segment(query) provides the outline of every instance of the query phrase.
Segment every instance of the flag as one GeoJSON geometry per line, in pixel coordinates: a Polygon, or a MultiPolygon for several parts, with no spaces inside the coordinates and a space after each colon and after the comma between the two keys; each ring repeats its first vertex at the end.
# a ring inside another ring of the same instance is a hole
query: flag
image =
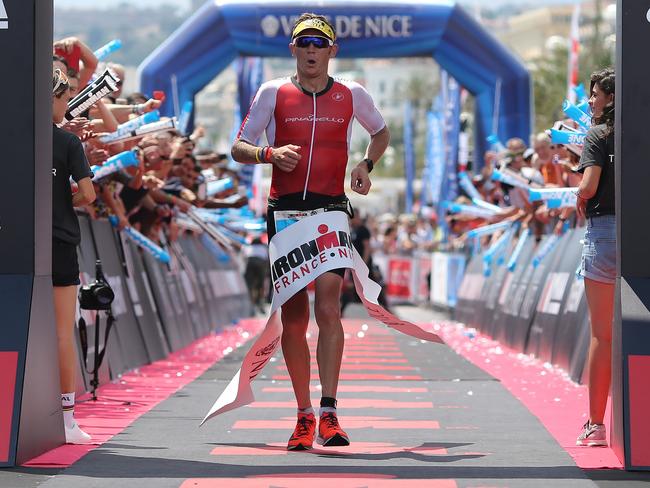
{"type": "Polygon", "coordinates": [[[428,168],[426,175],[428,180],[422,181],[426,187],[427,203],[437,206],[440,200],[442,181],[445,169],[444,150],[444,141],[443,126],[440,114],[431,110],[427,115],[427,141],[425,159],[425,163],[428,168]]]}
{"type": "MultiPolygon", "coordinates": [[[[444,150],[444,175],[442,179],[438,209],[438,216],[445,216],[445,210],[442,205],[442,201],[454,201],[458,195],[458,182],[457,173],[460,124],[460,86],[444,69],[441,73],[441,91],[444,150]]],[[[443,242],[447,242],[448,231],[444,217],[440,218],[438,223],[443,233],[443,242]]]]}
{"type": "Polygon", "coordinates": [[[403,130],[405,177],[406,181],[405,200],[405,213],[411,213],[413,205],[413,182],[415,175],[415,160],[413,148],[412,106],[409,100],[405,101],[404,120],[404,132],[403,130]]]}
{"type": "Polygon", "coordinates": [[[580,3],[576,3],[572,16],[571,25],[571,30],[569,42],[568,75],[567,97],[571,103],[576,103],[576,96],[575,89],[579,83],[579,60],[580,38],[579,30],[580,8],[580,3]]]}

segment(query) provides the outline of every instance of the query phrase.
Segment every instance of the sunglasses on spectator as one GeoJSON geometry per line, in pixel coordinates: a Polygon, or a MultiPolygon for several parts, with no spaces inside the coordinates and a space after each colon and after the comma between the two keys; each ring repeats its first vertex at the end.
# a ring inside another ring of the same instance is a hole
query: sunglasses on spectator
{"type": "Polygon", "coordinates": [[[53,85],[53,95],[57,97],[61,96],[64,93],[69,89],[69,82],[68,77],[59,69],[54,70],[53,85]]]}
{"type": "Polygon", "coordinates": [[[321,49],[333,46],[333,41],[325,37],[317,36],[301,36],[295,38],[293,42],[296,47],[303,48],[307,48],[311,44],[316,48],[321,49]]]}

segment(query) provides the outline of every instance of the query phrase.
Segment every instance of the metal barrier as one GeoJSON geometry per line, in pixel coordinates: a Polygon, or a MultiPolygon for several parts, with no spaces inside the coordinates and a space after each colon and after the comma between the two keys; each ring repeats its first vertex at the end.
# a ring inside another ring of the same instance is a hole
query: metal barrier
{"type": "MultiPolygon", "coordinates": [[[[171,259],[169,264],[164,264],[129,240],[124,238],[105,220],[92,220],[80,215],[82,242],[78,250],[82,283],[94,280],[94,263],[97,258],[101,259],[106,277],[114,291],[116,297],[112,307],[116,322],[109,337],[107,360],[100,371],[100,384],[117,377],[124,372],[162,358],[219,328],[251,315],[252,311],[247,288],[237,264],[228,255],[213,247],[207,236],[183,235],[167,247],[171,259]],[[99,256],[95,255],[92,243],[93,235],[96,242],[99,256]]],[[[88,344],[94,344],[94,312],[81,311],[88,326],[88,344]]],[[[77,386],[78,394],[89,390],[89,379],[84,366],[80,364],[81,380],[77,386]]],[[[92,346],[88,352],[88,365],[92,364],[95,352],[92,346]]],[[[100,337],[100,350],[103,346],[103,328],[100,337]]]]}

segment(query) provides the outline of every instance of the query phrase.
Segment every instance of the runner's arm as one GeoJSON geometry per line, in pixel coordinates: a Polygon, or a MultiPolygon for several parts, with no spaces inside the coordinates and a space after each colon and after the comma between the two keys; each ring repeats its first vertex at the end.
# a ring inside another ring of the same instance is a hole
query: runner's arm
{"type": "Polygon", "coordinates": [[[231,152],[233,159],[241,163],[268,163],[276,165],[282,171],[289,172],[294,169],[301,157],[299,153],[300,147],[291,144],[277,148],[269,147],[271,146],[261,148],[241,139],[237,139],[233,145],[231,152]]]}
{"type": "MultiPolygon", "coordinates": [[[[390,141],[390,133],[387,127],[385,126],[372,136],[367,148],[365,157],[371,159],[374,163],[382,156],[390,141]]],[[[367,164],[362,160],[351,172],[351,188],[354,192],[365,195],[369,192],[371,185],[367,164]]]]}
{"type": "Polygon", "coordinates": [[[372,135],[368,146],[366,152],[365,158],[369,158],[375,163],[381,158],[384,153],[390,142],[390,133],[388,127],[384,126],[380,131],[372,135]]]}

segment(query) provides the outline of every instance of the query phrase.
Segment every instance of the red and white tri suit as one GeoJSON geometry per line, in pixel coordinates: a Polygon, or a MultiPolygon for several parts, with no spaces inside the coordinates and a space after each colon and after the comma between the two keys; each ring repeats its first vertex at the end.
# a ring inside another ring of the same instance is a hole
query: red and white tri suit
{"type": "Polygon", "coordinates": [[[273,166],[270,198],[276,199],[285,195],[301,193],[304,200],[306,192],[337,197],[344,194],[344,182],[349,150],[353,119],[357,119],[370,135],[374,135],[384,128],[386,124],[365,88],[356,82],[330,78],[325,89],[317,93],[308,92],[302,88],[293,76],[265,82],[259,89],[243,122],[237,138],[254,145],[265,130],[269,146],[280,147],[289,144],[300,146],[301,158],[293,171],[285,172],[273,166]]]}

